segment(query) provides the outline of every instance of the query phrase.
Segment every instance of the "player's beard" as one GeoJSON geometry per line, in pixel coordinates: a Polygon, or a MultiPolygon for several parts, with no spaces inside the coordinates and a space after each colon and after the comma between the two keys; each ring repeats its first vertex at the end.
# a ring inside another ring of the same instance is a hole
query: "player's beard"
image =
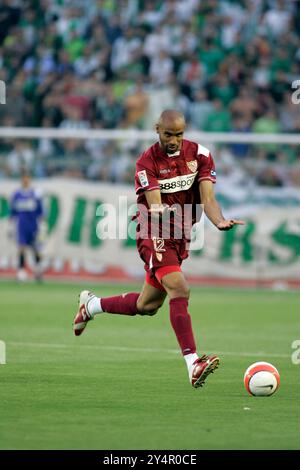
{"type": "Polygon", "coordinates": [[[164,146],[161,142],[162,149],[163,148],[166,153],[171,155],[179,151],[180,151],[181,147],[181,143],[180,145],[175,145],[173,148],[171,145],[171,148],[168,144],[164,144],[164,146]]]}
{"type": "Polygon", "coordinates": [[[173,154],[177,152],[179,150],[179,146],[172,147],[172,148],[168,146],[166,148],[166,152],[169,154],[173,154]]]}

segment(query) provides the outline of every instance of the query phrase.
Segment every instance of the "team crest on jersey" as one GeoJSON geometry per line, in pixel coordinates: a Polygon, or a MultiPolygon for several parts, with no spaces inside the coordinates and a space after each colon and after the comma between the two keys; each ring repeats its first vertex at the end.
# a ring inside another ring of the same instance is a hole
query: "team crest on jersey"
{"type": "Polygon", "coordinates": [[[156,256],[159,262],[163,261],[162,260],[162,256],[163,257],[162,253],[160,253],[156,252],[156,256]]]}
{"type": "Polygon", "coordinates": [[[195,172],[196,172],[198,165],[198,164],[197,160],[195,160],[187,162],[187,165],[190,171],[194,173],[195,172]]]}
{"type": "Polygon", "coordinates": [[[142,187],[145,187],[149,185],[149,184],[146,172],[147,171],[143,170],[138,172],[138,176],[142,187]]]}

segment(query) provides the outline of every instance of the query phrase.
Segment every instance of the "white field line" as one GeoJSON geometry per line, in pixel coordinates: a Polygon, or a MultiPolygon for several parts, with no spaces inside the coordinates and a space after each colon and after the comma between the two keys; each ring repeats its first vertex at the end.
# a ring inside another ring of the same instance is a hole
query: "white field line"
{"type": "MultiPolygon", "coordinates": [[[[110,346],[88,345],[81,345],[80,343],[79,348],[82,348],[92,350],[103,350],[131,352],[152,353],[179,354],[179,349],[150,348],[140,348],[128,347],[110,346]]],[[[255,352],[248,352],[218,351],[213,351],[214,354],[218,354],[224,356],[249,357],[247,356],[258,357],[291,358],[291,354],[273,353],[268,353],[263,351],[255,352]]],[[[68,349],[76,346],[73,344],[40,343],[26,342],[8,342],[5,344],[20,347],[36,348],[57,349],[68,349]]]]}

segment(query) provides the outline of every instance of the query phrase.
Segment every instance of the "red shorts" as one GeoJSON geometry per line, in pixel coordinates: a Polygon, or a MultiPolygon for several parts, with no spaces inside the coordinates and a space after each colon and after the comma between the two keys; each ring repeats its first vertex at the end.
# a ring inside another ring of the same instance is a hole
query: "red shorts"
{"type": "Polygon", "coordinates": [[[147,239],[137,238],[137,247],[140,257],[145,263],[144,268],[146,272],[146,282],[156,288],[165,291],[160,282],[163,276],[171,272],[177,271],[181,271],[181,267],[182,261],[188,257],[187,241],[183,239],[182,240],[172,239],[164,239],[155,237],[152,239],[147,239]]]}

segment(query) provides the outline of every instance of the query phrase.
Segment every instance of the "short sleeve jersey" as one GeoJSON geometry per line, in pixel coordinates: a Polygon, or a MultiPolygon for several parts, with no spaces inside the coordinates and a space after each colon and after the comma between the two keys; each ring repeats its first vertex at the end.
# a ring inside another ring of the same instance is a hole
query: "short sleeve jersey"
{"type": "MultiPolygon", "coordinates": [[[[148,207],[144,192],[160,188],[162,203],[171,206],[175,204],[183,207],[188,204],[193,206],[200,203],[199,188],[199,181],[208,180],[215,184],[216,180],[216,173],[213,159],[209,150],[200,144],[184,139],[182,143],[181,150],[171,155],[165,153],[158,142],[153,145],[142,154],[138,159],[136,165],[135,184],[135,188],[137,196],[137,203],[148,207]]],[[[195,223],[196,219],[194,217],[191,224],[195,223]]]]}

